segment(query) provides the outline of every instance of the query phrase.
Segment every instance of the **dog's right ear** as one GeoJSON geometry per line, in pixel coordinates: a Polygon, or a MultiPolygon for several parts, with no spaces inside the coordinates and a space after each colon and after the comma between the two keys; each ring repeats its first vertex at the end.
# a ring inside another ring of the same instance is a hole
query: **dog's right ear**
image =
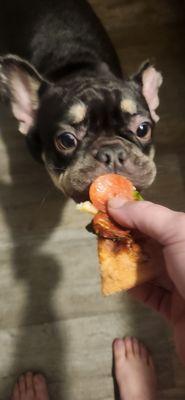
{"type": "Polygon", "coordinates": [[[19,131],[26,136],[30,129],[34,124],[37,112],[39,105],[39,90],[44,82],[43,78],[40,75],[33,66],[26,61],[22,59],[17,56],[9,55],[4,57],[0,57],[0,98],[1,96],[10,101],[11,106],[13,114],[19,123],[19,131]]]}

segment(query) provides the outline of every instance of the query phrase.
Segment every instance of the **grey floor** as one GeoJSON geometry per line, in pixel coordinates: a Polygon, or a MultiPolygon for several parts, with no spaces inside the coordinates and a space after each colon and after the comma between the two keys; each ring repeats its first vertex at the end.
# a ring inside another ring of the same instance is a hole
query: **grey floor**
{"type": "MultiPolygon", "coordinates": [[[[176,358],[171,333],[166,324],[160,317],[131,299],[126,295],[120,294],[107,298],[101,297],[95,241],[83,228],[88,219],[80,215],[76,212],[72,201],[66,202],[62,196],[53,186],[44,170],[33,161],[27,151],[24,140],[16,131],[16,126],[7,109],[0,108],[0,265],[0,400],[8,399],[11,388],[18,375],[27,370],[42,371],[48,379],[52,400],[112,400],[114,396],[111,374],[112,357],[111,348],[112,341],[116,336],[135,335],[144,341],[152,352],[156,364],[159,381],[159,399],[180,400],[185,399],[185,371],[176,358]]],[[[116,47],[125,70],[130,73],[134,72],[140,63],[149,57],[156,60],[157,67],[163,71],[164,83],[161,93],[160,122],[156,131],[156,137],[158,176],[152,187],[145,193],[145,197],[185,212],[185,161],[184,156],[185,134],[185,61],[184,40],[185,34],[183,1],[167,0],[90,0],[105,25],[116,47]]]]}

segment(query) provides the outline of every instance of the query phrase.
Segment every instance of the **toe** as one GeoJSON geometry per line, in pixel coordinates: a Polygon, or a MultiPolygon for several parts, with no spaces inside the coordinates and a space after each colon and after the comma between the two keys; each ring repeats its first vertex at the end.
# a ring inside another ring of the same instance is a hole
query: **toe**
{"type": "Polygon", "coordinates": [[[115,339],[113,343],[113,350],[115,362],[118,362],[123,360],[126,356],[126,350],[124,340],[120,339],[115,339]]]}
{"type": "Polygon", "coordinates": [[[33,373],[31,372],[27,372],[25,375],[26,388],[27,394],[30,398],[33,397],[34,397],[34,390],[33,377],[33,373]]]}
{"type": "Polygon", "coordinates": [[[20,400],[20,398],[19,387],[17,383],[16,383],[13,389],[12,396],[11,395],[11,400],[20,400]]]}
{"type": "Polygon", "coordinates": [[[116,380],[119,386],[120,383],[121,385],[122,380],[123,370],[126,358],[126,350],[125,345],[123,339],[115,339],[113,343],[113,347],[114,363],[114,372],[116,380]]]}
{"type": "Polygon", "coordinates": [[[133,338],[131,337],[127,337],[123,339],[126,351],[126,356],[129,357],[129,356],[134,354],[133,343],[133,338]]]}
{"type": "Polygon", "coordinates": [[[140,354],[141,358],[147,362],[149,365],[149,360],[150,356],[149,352],[143,343],[140,342],[140,354]]]}
{"type": "Polygon", "coordinates": [[[47,384],[46,380],[43,375],[39,374],[36,374],[33,378],[34,382],[34,386],[37,400],[49,400],[49,396],[48,391],[47,384]]]}
{"type": "Polygon", "coordinates": [[[137,338],[133,337],[132,340],[133,349],[135,356],[140,356],[140,343],[137,338]]]}
{"type": "Polygon", "coordinates": [[[27,372],[25,376],[26,385],[27,389],[33,388],[33,373],[31,372],[27,372]]]}
{"type": "Polygon", "coordinates": [[[26,385],[25,376],[23,375],[22,374],[19,378],[18,382],[19,390],[21,397],[23,397],[24,399],[26,392],[26,385]]]}

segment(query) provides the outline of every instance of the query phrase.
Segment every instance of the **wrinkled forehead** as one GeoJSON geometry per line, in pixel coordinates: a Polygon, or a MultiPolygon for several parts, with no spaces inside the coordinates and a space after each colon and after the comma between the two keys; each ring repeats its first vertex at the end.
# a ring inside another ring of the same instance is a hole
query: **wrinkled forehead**
{"type": "Polygon", "coordinates": [[[65,115],[66,121],[70,124],[79,124],[88,119],[95,122],[114,120],[118,122],[122,121],[123,117],[127,120],[131,117],[138,114],[150,117],[150,114],[148,106],[140,91],[135,86],[131,84],[122,85],[120,88],[108,87],[103,87],[89,88],[78,96],[76,96],[70,104],[66,105],[65,115]]]}
{"type": "Polygon", "coordinates": [[[50,123],[52,120],[56,122],[63,122],[70,125],[76,125],[88,122],[93,125],[96,124],[103,125],[111,123],[122,123],[123,118],[126,121],[134,115],[140,114],[145,116],[150,117],[150,113],[146,102],[141,92],[136,84],[129,82],[119,84],[112,82],[107,82],[102,84],[91,82],[85,85],[76,85],[76,87],[68,88],[64,90],[56,88],[51,90],[45,97],[41,112],[43,119],[42,117],[42,122],[50,123]]]}

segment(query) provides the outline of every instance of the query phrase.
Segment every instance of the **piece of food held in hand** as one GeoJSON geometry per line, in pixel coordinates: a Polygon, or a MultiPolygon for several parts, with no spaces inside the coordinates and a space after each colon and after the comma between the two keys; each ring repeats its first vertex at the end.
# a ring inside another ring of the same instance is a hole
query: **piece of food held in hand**
{"type": "Polygon", "coordinates": [[[152,258],[148,251],[148,243],[147,239],[139,235],[135,232],[121,227],[114,222],[107,213],[107,201],[111,198],[117,196],[125,198],[129,200],[141,200],[142,198],[133,186],[131,182],[126,178],[116,174],[107,174],[99,177],[91,184],[89,192],[90,202],[81,203],[76,206],[78,210],[90,212],[94,217],[91,223],[92,230],[98,237],[98,251],[101,273],[102,294],[107,295],[124,290],[127,290],[152,279],[156,277],[158,272],[153,264],[152,258]]]}

